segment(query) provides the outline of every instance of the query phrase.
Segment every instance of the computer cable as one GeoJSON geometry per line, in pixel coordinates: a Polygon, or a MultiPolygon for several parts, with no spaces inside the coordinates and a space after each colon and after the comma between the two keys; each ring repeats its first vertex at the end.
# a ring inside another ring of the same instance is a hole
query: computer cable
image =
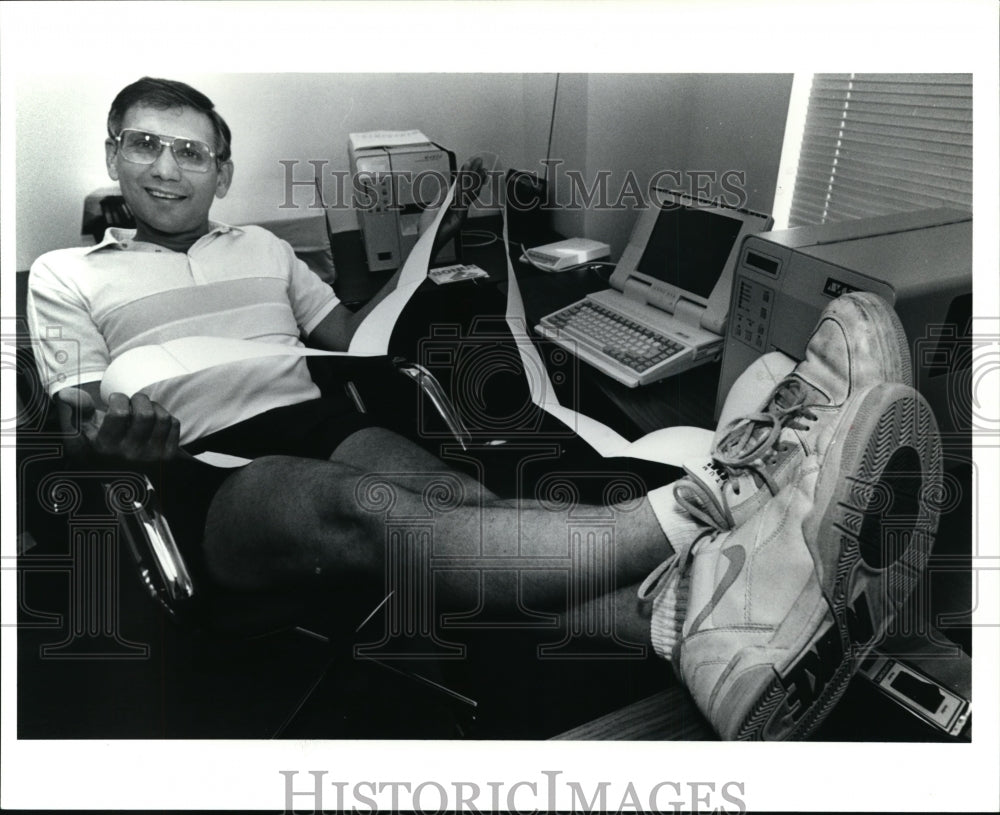
{"type": "Polygon", "coordinates": [[[548,176],[549,172],[551,156],[553,135],[557,109],[558,91],[560,75],[558,72],[555,77],[555,81],[553,95],[553,100],[550,120],[550,124],[546,154],[545,179],[547,184],[550,180],[548,176]]]}
{"type": "Polygon", "coordinates": [[[461,232],[461,243],[463,249],[472,249],[485,247],[493,244],[500,240],[499,235],[489,230],[483,230],[472,229],[461,232]],[[470,242],[465,239],[472,238],[478,242],[470,242]]]}

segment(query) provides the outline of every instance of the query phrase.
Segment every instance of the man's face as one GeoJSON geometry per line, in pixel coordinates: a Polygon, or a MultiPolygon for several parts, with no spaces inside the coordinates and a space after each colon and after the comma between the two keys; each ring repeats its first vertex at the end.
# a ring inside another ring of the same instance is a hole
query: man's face
{"type": "MultiPolygon", "coordinates": [[[[106,157],[109,176],[120,183],[121,190],[139,225],[166,234],[177,234],[201,231],[207,228],[208,214],[215,197],[224,198],[232,179],[232,162],[226,162],[219,168],[213,161],[208,172],[202,173],[180,169],[168,144],[153,164],[138,164],[125,159],[115,142],[109,140],[106,145],[106,157]]],[[[202,113],[185,106],[163,110],[144,106],[135,106],[126,111],[121,128],[139,130],[160,136],[181,137],[204,142],[215,149],[215,135],[210,119],[202,113]]]]}

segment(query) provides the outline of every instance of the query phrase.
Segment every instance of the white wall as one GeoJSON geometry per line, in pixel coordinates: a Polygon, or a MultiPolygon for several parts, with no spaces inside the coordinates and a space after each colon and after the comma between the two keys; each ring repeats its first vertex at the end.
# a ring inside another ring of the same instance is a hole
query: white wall
{"type": "Polygon", "coordinates": [[[702,74],[693,76],[687,158],[690,167],[722,174],[730,169],[746,173],[746,207],[767,212],[772,209],[789,102],[793,78],[793,74],[702,74]]]}
{"type": "Polygon", "coordinates": [[[16,211],[17,269],[25,269],[36,256],[47,250],[80,244],[84,196],[94,189],[111,184],[104,167],[105,119],[108,105],[123,83],[116,76],[22,75],[16,79],[16,211]]]}
{"type": "MultiPolygon", "coordinates": [[[[628,174],[632,172],[644,190],[653,174],[665,170],[679,172],[685,180],[695,171],[720,174],[731,169],[746,173],[746,206],[770,212],[777,176],[792,75],[674,74],[593,74],[561,81],[559,111],[553,155],[565,161],[557,177],[558,195],[564,203],[570,198],[565,169],[578,169],[590,185],[600,172],[610,171],[609,204],[625,191],[628,174]]],[[[610,243],[614,258],[623,250],[637,214],[627,200],[625,209],[593,206],[585,211],[557,212],[556,225],[564,234],[581,235],[610,243]]]]}
{"type": "MultiPolygon", "coordinates": [[[[477,151],[499,153],[503,167],[535,165],[545,148],[552,77],[540,74],[173,74],[209,95],[232,128],[236,174],[229,195],[213,207],[212,218],[237,223],[302,215],[304,210],[278,208],[286,200],[285,169],[280,160],[297,160],[296,179],[312,178],[311,160],[328,162],[329,169],[347,171],[347,133],[375,129],[419,129],[457,154],[459,161],[477,151]]],[[[102,163],[106,112],[117,91],[138,76],[124,73],[115,75],[47,75],[25,78],[16,87],[17,179],[17,267],[24,270],[43,251],[80,244],[83,199],[89,193],[110,183],[102,163]]],[[[356,228],[356,216],[350,209],[333,212],[334,231],[356,228]]],[[[292,199],[304,209],[314,201],[311,191],[298,187],[292,199]]]]}
{"type": "MultiPolygon", "coordinates": [[[[583,156],[569,151],[563,155],[567,167],[578,166],[592,186],[599,173],[609,172],[607,206],[593,206],[577,216],[583,223],[578,234],[610,243],[614,259],[624,246],[636,215],[630,204],[624,209],[612,209],[625,190],[629,172],[641,181],[643,192],[654,173],[661,169],[685,168],[688,138],[687,113],[691,105],[691,79],[686,75],[611,74],[589,76],[586,89],[586,113],[583,126],[588,135],[583,156]]],[[[563,194],[571,191],[564,185],[563,194]]]]}
{"type": "MultiPolygon", "coordinates": [[[[314,201],[310,190],[296,187],[292,198],[301,209],[279,209],[286,198],[286,176],[281,160],[298,161],[296,179],[311,178],[310,160],[325,161],[331,170],[347,171],[347,133],[364,130],[418,128],[462,158],[483,150],[499,154],[502,168],[539,169],[547,147],[555,77],[550,74],[174,74],[206,93],[233,127],[236,175],[230,194],[213,208],[214,219],[235,223],[299,216],[314,201]]],[[[598,171],[611,170],[611,192],[619,191],[629,170],[645,182],[656,170],[746,170],[750,207],[771,208],[792,75],[568,74],[561,76],[551,155],[565,161],[554,179],[561,200],[568,192],[564,170],[579,169],[589,186],[598,171]]],[[[116,74],[39,75],[19,78],[16,88],[17,268],[24,269],[44,250],[79,245],[83,198],[109,182],[102,162],[106,111],[117,90],[138,76],[125,72],[116,74]]],[[[557,214],[556,225],[562,232],[608,241],[616,257],[626,242],[635,214],[634,210],[595,209],[557,214]]],[[[357,228],[353,210],[333,211],[334,231],[357,228]]]]}

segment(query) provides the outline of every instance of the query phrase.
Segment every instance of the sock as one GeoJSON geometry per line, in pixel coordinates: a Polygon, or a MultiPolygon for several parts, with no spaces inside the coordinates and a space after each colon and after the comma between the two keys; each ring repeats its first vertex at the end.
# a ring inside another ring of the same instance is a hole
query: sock
{"type": "Polygon", "coordinates": [[[687,616],[688,601],[690,588],[690,574],[686,572],[670,579],[659,594],[653,601],[650,622],[650,638],[656,654],[676,666],[676,652],[681,640],[683,625],[687,616]]]}
{"type": "Polygon", "coordinates": [[[647,496],[654,513],[673,551],[677,552],[682,550],[695,540],[695,538],[705,530],[706,526],[693,518],[679,506],[674,496],[674,483],[651,490],[647,496]]]}

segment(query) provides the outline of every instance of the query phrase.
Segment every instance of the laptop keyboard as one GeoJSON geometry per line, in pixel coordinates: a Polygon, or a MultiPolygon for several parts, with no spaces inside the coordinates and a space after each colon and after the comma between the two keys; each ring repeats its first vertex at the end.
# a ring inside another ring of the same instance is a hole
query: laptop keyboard
{"type": "Polygon", "coordinates": [[[645,384],[673,373],[675,369],[669,363],[670,359],[680,357],[687,348],[661,333],[591,300],[582,300],[547,316],[539,327],[539,332],[561,344],[617,380],[631,386],[645,384]]]}

